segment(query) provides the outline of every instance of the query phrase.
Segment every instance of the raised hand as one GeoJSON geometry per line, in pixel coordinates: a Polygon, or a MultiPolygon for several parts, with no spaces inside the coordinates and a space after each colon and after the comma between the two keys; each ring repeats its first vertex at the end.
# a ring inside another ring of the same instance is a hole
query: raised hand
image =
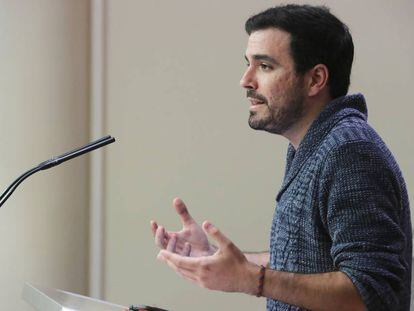
{"type": "Polygon", "coordinates": [[[216,251],[213,255],[194,258],[183,257],[168,250],[174,248],[168,245],[166,250],[161,250],[157,258],[164,262],[184,278],[204,288],[229,292],[242,292],[250,294],[256,294],[257,286],[257,277],[259,273],[260,267],[248,261],[244,254],[222,233],[209,222],[204,222],[203,226],[205,231],[217,242],[218,247],[216,251]]]}
{"type": "Polygon", "coordinates": [[[161,249],[166,249],[171,252],[184,256],[196,257],[212,255],[216,251],[216,247],[209,243],[207,236],[199,224],[191,217],[185,204],[180,198],[173,199],[173,205],[181,220],[183,227],[181,231],[174,232],[165,230],[164,226],[159,226],[155,221],[151,221],[151,227],[155,240],[155,244],[161,249]]]}

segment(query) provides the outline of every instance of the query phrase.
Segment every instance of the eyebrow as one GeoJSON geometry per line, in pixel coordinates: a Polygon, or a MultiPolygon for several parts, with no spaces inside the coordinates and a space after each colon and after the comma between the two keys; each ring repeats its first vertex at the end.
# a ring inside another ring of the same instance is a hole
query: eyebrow
{"type": "MultiPolygon", "coordinates": [[[[263,54],[256,54],[252,56],[254,58],[252,59],[258,60],[267,61],[275,65],[279,64],[278,63],[275,59],[267,55],[263,54]]],[[[248,59],[246,55],[245,56],[246,61],[248,61],[248,59]]]]}

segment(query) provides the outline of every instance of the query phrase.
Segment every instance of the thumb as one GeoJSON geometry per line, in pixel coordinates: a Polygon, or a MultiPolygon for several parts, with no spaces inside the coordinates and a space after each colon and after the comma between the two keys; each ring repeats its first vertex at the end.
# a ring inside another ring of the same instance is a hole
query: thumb
{"type": "Polygon", "coordinates": [[[217,243],[219,247],[220,248],[225,247],[231,244],[232,242],[217,228],[210,222],[209,221],[205,221],[203,224],[203,228],[205,232],[213,238],[217,243]]]}

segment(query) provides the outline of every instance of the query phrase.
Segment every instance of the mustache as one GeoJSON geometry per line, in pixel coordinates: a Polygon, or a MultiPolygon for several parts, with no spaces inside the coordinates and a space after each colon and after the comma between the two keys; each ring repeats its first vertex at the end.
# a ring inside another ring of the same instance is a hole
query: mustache
{"type": "Polygon", "coordinates": [[[267,99],[263,95],[256,93],[256,91],[252,89],[248,89],[246,95],[246,97],[256,99],[265,103],[267,103],[267,99]]]}

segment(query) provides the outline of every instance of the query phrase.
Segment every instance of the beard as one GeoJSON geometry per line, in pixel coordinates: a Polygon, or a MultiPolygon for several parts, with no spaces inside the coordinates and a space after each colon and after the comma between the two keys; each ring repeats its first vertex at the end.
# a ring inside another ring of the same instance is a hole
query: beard
{"type": "Polygon", "coordinates": [[[249,125],[252,129],[265,131],[276,134],[283,134],[295,125],[302,117],[304,113],[304,107],[303,84],[299,83],[295,86],[288,90],[278,98],[272,97],[268,100],[265,96],[257,93],[253,90],[247,90],[247,97],[258,99],[263,102],[263,106],[257,111],[250,111],[249,125]]]}

